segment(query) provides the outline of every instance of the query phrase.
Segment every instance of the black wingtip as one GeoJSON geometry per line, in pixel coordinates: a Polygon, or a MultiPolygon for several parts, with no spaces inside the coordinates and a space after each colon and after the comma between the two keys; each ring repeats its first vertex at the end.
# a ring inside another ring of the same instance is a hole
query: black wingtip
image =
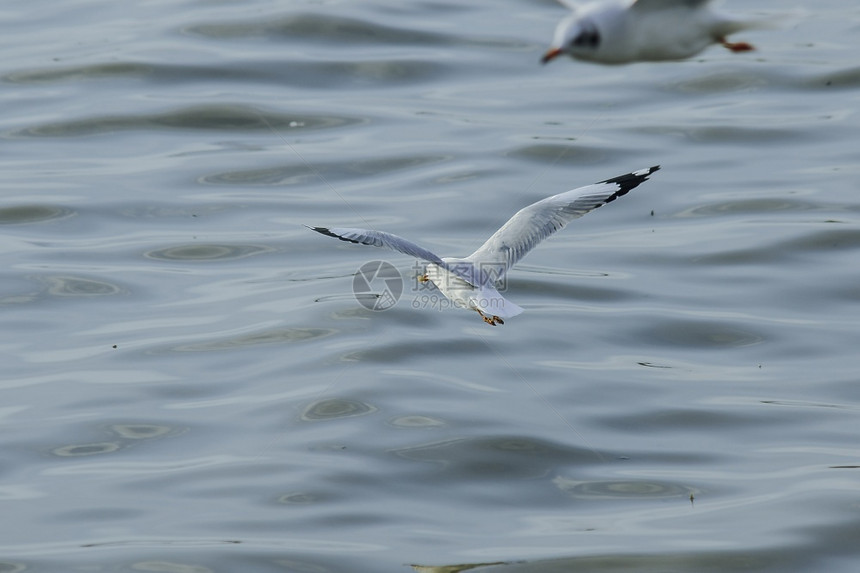
{"type": "Polygon", "coordinates": [[[363,244],[359,241],[355,240],[344,237],[333,232],[331,229],[323,227],[313,227],[308,225],[304,225],[308,228],[321,234],[338,239],[339,240],[355,244],[363,244]]]}
{"type": "Polygon", "coordinates": [[[304,225],[308,228],[319,233],[336,238],[340,238],[339,236],[333,233],[330,229],[323,227],[318,227],[306,225],[304,225]]]}
{"type": "Polygon", "coordinates": [[[645,181],[647,181],[649,176],[660,169],[660,165],[655,166],[608,179],[598,183],[613,183],[619,186],[618,190],[610,199],[610,201],[616,198],[624,195],[645,181]]]}

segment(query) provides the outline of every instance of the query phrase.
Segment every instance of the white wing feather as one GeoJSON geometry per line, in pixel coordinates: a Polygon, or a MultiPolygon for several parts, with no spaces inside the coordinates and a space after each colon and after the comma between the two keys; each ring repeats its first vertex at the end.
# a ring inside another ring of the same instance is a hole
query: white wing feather
{"type": "Polygon", "coordinates": [[[335,228],[305,226],[322,234],[347,242],[391,249],[434,264],[449,271],[472,286],[477,286],[487,283],[488,279],[480,270],[469,265],[447,263],[434,253],[408,240],[396,235],[382,231],[353,228],[335,228]]]}
{"type": "Polygon", "coordinates": [[[546,198],[520,210],[479,248],[465,259],[479,268],[492,267],[497,280],[501,276],[540,242],[563,228],[570,222],[601,206],[606,204],[625,194],[646,180],[650,174],[658,170],[658,165],[546,198]]]}
{"type": "Polygon", "coordinates": [[[381,231],[352,228],[336,228],[312,227],[305,225],[307,227],[322,234],[347,242],[391,249],[438,265],[444,265],[440,257],[431,252],[408,240],[393,234],[381,231]]]}

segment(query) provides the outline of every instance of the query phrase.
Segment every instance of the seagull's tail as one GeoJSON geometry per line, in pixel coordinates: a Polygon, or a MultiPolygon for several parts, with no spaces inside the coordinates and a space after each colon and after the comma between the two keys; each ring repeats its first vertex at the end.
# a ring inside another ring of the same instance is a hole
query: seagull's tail
{"type": "Polygon", "coordinates": [[[505,318],[513,317],[522,313],[524,309],[504,298],[499,292],[494,289],[480,289],[482,290],[470,297],[470,302],[478,309],[488,315],[493,315],[505,318]]]}

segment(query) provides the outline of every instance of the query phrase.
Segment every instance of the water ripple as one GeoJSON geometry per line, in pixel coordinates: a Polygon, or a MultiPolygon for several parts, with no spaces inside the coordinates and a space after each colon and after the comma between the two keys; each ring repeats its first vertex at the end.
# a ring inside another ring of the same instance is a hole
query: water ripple
{"type": "Polygon", "coordinates": [[[324,177],[326,181],[343,180],[352,180],[358,176],[373,174],[379,176],[403,170],[414,170],[421,167],[433,165],[452,160],[450,156],[433,155],[419,156],[411,156],[357,159],[353,161],[316,162],[311,170],[305,163],[287,166],[225,172],[204,176],[199,180],[207,184],[232,186],[239,185],[278,186],[302,184],[324,177]]]}
{"type": "Polygon", "coordinates": [[[271,37],[293,41],[311,41],[326,45],[333,43],[343,43],[353,46],[357,44],[408,44],[415,45],[444,43],[447,37],[439,34],[390,27],[374,22],[326,14],[308,13],[292,15],[275,19],[255,20],[243,22],[222,22],[206,24],[197,24],[184,28],[187,33],[218,39],[271,37]]]}
{"type": "Polygon", "coordinates": [[[377,408],[369,404],[355,400],[341,399],[326,399],[314,403],[307,406],[301,416],[301,419],[305,421],[318,421],[363,416],[375,412],[377,408]]]}
{"type": "Polygon", "coordinates": [[[30,205],[24,205],[0,207],[0,225],[15,225],[37,223],[62,219],[74,215],[75,211],[71,209],[61,206],[45,204],[34,204],[30,205]]]}
{"type": "Polygon", "coordinates": [[[665,320],[652,322],[648,327],[642,329],[638,336],[643,340],[650,340],[657,343],[664,344],[668,343],[675,347],[722,348],[734,348],[755,345],[767,340],[768,336],[754,331],[746,324],[730,324],[723,321],[665,320]]]}
{"type": "Polygon", "coordinates": [[[78,120],[52,122],[26,128],[12,133],[15,137],[76,137],[126,131],[165,129],[185,131],[190,130],[247,131],[285,131],[292,130],[311,131],[337,128],[362,123],[360,119],[342,116],[316,116],[303,113],[290,115],[279,112],[262,111],[252,106],[241,104],[213,104],[192,106],[161,113],[134,115],[100,115],[78,120]]]}
{"type": "Polygon", "coordinates": [[[675,483],[647,481],[640,480],[632,481],[579,481],[559,476],[552,480],[557,487],[571,497],[589,499],[647,499],[680,497],[689,498],[694,492],[693,488],[675,483]]]}
{"type": "Polygon", "coordinates": [[[179,245],[155,250],[144,253],[147,258],[172,261],[205,261],[238,259],[262,254],[273,251],[272,247],[253,245],[236,245],[196,243],[185,245],[179,245]]]}
{"type": "Polygon", "coordinates": [[[255,332],[234,336],[212,341],[182,344],[171,347],[169,351],[178,353],[197,352],[215,352],[261,345],[306,342],[327,337],[335,333],[334,329],[314,328],[306,328],[294,327],[255,332]]]}
{"type": "Polygon", "coordinates": [[[48,284],[48,293],[55,296],[81,296],[85,297],[102,296],[108,296],[127,293],[127,289],[106,281],[80,277],[55,276],[53,277],[44,277],[41,279],[48,284]]]}

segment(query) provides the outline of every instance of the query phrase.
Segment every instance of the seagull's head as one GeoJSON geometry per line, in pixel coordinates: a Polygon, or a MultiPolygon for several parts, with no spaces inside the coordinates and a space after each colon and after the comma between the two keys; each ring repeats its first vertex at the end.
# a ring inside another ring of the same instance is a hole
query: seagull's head
{"type": "Polygon", "coordinates": [[[601,34],[595,22],[590,17],[584,17],[574,14],[559,23],[556,29],[554,38],[550,48],[544,55],[540,61],[544,64],[561,55],[566,55],[587,60],[593,58],[593,53],[597,51],[601,44],[601,34]]]}

